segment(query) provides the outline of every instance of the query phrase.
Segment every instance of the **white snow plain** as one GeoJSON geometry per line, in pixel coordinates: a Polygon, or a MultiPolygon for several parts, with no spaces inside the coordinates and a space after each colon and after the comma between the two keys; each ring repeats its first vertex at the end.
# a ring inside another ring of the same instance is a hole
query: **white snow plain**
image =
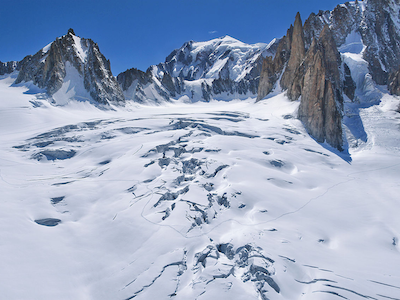
{"type": "Polygon", "coordinates": [[[309,300],[362,299],[400,299],[400,219],[398,215],[400,208],[400,114],[396,112],[400,98],[384,94],[379,104],[358,109],[366,139],[352,144],[349,153],[340,153],[326,145],[315,142],[295,117],[299,102],[290,102],[282,93],[254,105],[254,100],[186,104],[178,103],[152,107],[128,103],[126,107],[112,110],[100,110],[88,102],[73,101],[68,97],[65,106],[54,106],[23,86],[11,87],[15,75],[0,77],[0,291],[2,299],[80,300],[139,299],[305,299],[309,300]]]}

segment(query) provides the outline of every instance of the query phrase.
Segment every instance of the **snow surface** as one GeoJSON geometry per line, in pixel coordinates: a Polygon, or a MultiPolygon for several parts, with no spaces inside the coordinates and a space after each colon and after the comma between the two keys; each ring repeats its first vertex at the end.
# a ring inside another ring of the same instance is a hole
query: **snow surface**
{"type": "Polygon", "coordinates": [[[254,100],[187,104],[179,103],[151,107],[130,103],[124,108],[105,111],[85,102],[68,99],[67,105],[57,107],[29,92],[25,86],[10,87],[14,79],[4,75],[0,80],[0,282],[1,298],[10,300],[31,299],[97,299],[271,299],[333,300],[338,299],[400,299],[400,221],[398,217],[400,185],[399,113],[395,112],[400,99],[383,93],[379,104],[358,109],[367,138],[363,146],[351,148],[349,154],[341,153],[310,138],[300,122],[294,118],[299,102],[290,102],[282,93],[254,105],[254,100]]]}
{"type": "Polygon", "coordinates": [[[356,31],[352,31],[347,37],[345,43],[341,46],[338,48],[339,52],[344,53],[349,53],[358,54],[362,53],[365,49],[367,47],[363,45],[361,34],[356,31]]]}
{"type": "Polygon", "coordinates": [[[42,53],[45,54],[49,51],[53,42],[50,43],[43,48],[42,49],[42,53]]]}
{"type": "Polygon", "coordinates": [[[79,37],[72,34],[71,35],[74,40],[74,48],[75,46],[77,56],[79,57],[82,62],[85,62],[87,55],[88,48],[83,43],[82,39],[79,37]]]}
{"type": "Polygon", "coordinates": [[[52,97],[57,105],[65,105],[72,100],[77,100],[94,102],[88,91],[85,89],[83,77],[78,71],[68,60],[65,64],[66,75],[63,81],[63,85],[52,97]]]}

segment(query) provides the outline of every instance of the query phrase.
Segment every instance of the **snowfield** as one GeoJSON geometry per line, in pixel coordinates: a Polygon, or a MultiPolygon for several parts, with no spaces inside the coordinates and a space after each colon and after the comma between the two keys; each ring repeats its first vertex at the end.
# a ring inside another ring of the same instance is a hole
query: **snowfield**
{"type": "Polygon", "coordinates": [[[394,111],[399,105],[399,98],[384,94],[379,104],[355,107],[361,121],[352,123],[348,153],[342,153],[313,141],[295,117],[299,102],[289,102],[283,93],[254,104],[255,100],[185,104],[177,103],[151,107],[133,104],[104,111],[89,103],[68,100],[65,106],[54,106],[41,94],[33,93],[23,86],[11,87],[14,75],[0,78],[0,298],[11,300],[32,299],[115,300],[138,299],[268,299],[273,300],[400,299],[400,196],[400,114],[394,111]]]}

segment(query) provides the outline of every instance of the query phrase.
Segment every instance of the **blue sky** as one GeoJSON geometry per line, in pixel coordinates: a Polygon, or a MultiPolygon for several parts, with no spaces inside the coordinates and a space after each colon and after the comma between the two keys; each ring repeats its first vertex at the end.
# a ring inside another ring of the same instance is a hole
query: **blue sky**
{"type": "Polygon", "coordinates": [[[150,65],[165,61],[165,56],[188,40],[203,41],[228,35],[247,43],[268,42],[277,37],[281,37],[293,21],[296,13],[299,10],[304,21],[312,11],[332,9],[341,2],[337,0],[277,0],[273,1],[267,0],[151,0],[73,0],[65,1],[2,0],[0,7],[0,61],[20,60],[27,55],[33,54],[56,38],[67,33],[68,28],[73,28],[78,36],[90,38],[99,44],[101,52],[110,60],[114,76],[129,68],[135,67],[145,71],[150,65]]]}

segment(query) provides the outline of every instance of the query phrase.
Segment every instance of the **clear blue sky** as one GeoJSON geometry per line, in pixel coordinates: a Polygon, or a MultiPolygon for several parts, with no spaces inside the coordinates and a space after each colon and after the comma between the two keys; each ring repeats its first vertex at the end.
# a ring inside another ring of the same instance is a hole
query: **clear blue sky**
{"type": "Polygon", "coordinates": [[[300,11],[304,23],[310,13],[334,8],[338,4],[343,2],[336,0],[326,0],[322,1],[312,0],[200,0],[87,0],[49,1],[37,0],[2,0],[0,6],[0,61],[20,60],[27,55],[35,53],[56,38],[67,33],[68,28],[73,28],[78,36],[92,39],[99,44],[101,52],[110,60],[114,76],[129,68],[135,67],[145,71],[150,65],[163,62],[168,54],[188,40],[204,41],[223,36],[228,35],[247,43],[270,42],[273,38],[282,36],[294,20],[296,12],[300,11]]]}

